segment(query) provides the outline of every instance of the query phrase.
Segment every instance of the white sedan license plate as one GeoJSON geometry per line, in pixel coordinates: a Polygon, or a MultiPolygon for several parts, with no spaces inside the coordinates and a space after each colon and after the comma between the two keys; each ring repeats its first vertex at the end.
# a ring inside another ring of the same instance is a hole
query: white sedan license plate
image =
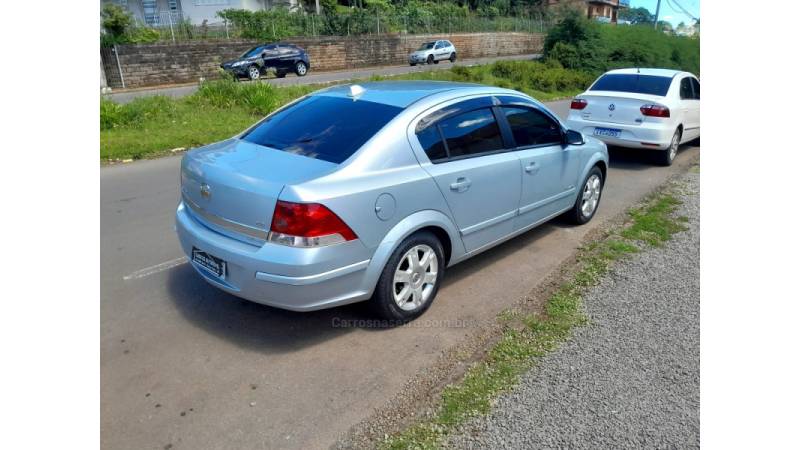
{"type": "Polygon", "coordinates": [[[193,247],[192,252],[192,261],[218,277],[221,279],[225,279],[226,273],[226,262],[219,258],[197,249],[193,247]]]}
{"type": "Polygon", "coordinates": [[[603,136],[619,138],[622,130],[619,129],[596,127],[594,131],[594,135],[599,136],[603,136]]]}

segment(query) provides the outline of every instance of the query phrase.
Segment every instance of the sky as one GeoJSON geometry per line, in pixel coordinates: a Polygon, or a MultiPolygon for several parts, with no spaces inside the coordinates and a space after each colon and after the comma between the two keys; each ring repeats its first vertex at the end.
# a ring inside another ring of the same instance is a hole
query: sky
{"type": "MultiPolygon", "coordinates": [[[[693,23],[692,18],[683,13],[675,3],[678,3],[695,17],[700,18],[700,0],[661,0],[661,7],[659,19],[668,21],[676,27],[680,22],[684,22],[688,25],[693,23]]],[[[657,0],[630,0],[631,8],[644,7],[654,14],[656,9],[657,0]]]]}

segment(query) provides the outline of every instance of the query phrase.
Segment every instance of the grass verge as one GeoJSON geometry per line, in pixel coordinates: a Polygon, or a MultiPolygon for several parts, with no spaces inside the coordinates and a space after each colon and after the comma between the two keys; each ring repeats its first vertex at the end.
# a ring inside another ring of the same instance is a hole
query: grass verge
{"type": "MultiPolygon", "coordinates": [[[[299,97],[329,85],[321,84],[277,87],[267,83],[236,83],[229,79],[204,82],[195,94],[177,99],[162,96],[142,97],[123,105],[101,98],[100,109],[100,161],[151,158],[169,154],[171,149],[197,147],[225,139],[237,134],[279,107],[299,97]]],[[[470,67],[458,66],[445,70],[419,72],[393,77],[374,77],[370,79],[432,80],[470,82],[516,89],[543,101],[572,96],[582,91],[591,81],[591,77],[580,71],[564,69],[557,63],[542,63],[531,61],[499,61],[491,64],[470,67]]]]}
{"type": "Polygon", "coordinates": [[[571,335],[573,328],[587,322],[582,303],[582,298],[587,289],[597,284],[617,260],[637,252],[643,247],[663,245],[672,235],[685,229],[684,218],[673,216],[680,201],[668,191],[651,196],[641,207],[629,210],[629,221],[624,225],[607,233],[604,237],[581,248],[578,255],[578,268],[570,280],[562,284],[546,301],[543,314],[502,313],[498,318],[505,328],[500,340],[489,350],[486,359],[468,370],[462,380],[445,388],[438,403],[438,408],[432,417],[416,423],[405,430],[386,439],[380,446],[386,449],[436,449],[452,431],[472,417],[488,413],[495,398],[516,384],[520,375],[533,366],[539,358],[554,350],[571,335]]]}

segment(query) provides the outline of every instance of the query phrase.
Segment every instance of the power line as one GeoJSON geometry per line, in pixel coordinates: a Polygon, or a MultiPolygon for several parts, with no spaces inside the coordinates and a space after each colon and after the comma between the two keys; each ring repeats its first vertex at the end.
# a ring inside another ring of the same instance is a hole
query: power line
{"type": "Polygon", "coordinates": [[[666,0],[668,5],[674,12],[681,13],[681,12],[692,19],[696,21],[700,20],[694,16],[676,0],[666,0]],[[677,5],[676,9],[676,6],[673,5],[677,5]]]}

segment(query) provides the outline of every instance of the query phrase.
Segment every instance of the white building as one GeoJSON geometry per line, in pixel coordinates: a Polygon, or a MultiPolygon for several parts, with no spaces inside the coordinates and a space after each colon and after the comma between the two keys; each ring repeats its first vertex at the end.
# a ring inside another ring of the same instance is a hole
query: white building
{"type": "Polygon", "coordinates": [[[101,4],[106,3],[115,3],[128,9],[136,19],[151,26],[168,25],[170,18],[174,23],[183,19],[189,20],[194,24],[201,24],[205,21],[210,24],[220,22],[220,18],[216,15],[218,11],[229,9],[243,9],[253,11],[266,10],[279,6],[292,9],[298,7],[298,0],[101,0],[101,4]]]}

